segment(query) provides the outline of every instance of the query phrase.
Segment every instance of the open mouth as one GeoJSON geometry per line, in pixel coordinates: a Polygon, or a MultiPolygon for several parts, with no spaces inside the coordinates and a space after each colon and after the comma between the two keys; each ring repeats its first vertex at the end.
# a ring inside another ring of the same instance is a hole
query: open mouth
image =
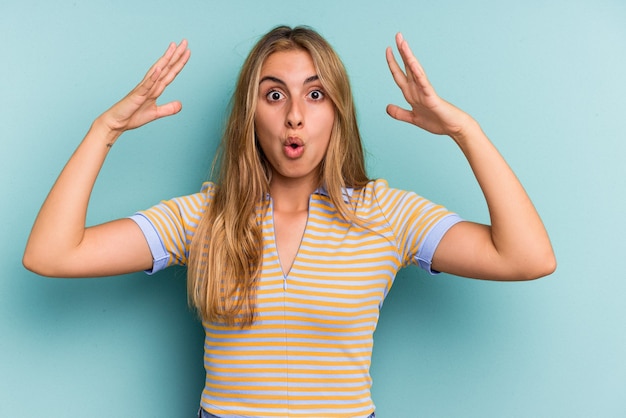
{"type": "Polygon", "coordinates": [[[304,145],[302,140],[300,138],[293,136],[295,137],[289,137],[285,140],[284,145],[287,146],[294,148],[297,148],[304,145]]]}
{"type": "Polygon", "coordinates": [[[284,145],[284,152],[287,157],[293,159],[298,158],[302,155],[304,148],[304,144],[301,139],[297,138],[288,138],[284,145]]]}

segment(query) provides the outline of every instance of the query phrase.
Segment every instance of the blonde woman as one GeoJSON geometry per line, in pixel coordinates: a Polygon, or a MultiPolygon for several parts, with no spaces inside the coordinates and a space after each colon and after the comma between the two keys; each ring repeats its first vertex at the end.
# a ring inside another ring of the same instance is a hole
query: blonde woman
{"type": "Polygon", "coordinates": [[[344,66],[329,44],[316,31],[303,27],[277,27],[261,38],[251,51],[241,70],[217,161],[217,179],[204,184],[197,194],[171,199],[127,218],[85,228],[87,206],[92,187],[108,153],[123,132],[181,111],[180,102],[157,105],[157,99],[187,63],[190,55],[186,41],[171,45],[136,88],[96,120],[58,178],[36,219],[23,259],[26,268],[43,275],[59,277],[107,276],[145,270],[152,273],[174,264],[188,265],[188,294],[190,303],[198,312],[206,331],[205,350],[206,385],[201,397],[199,417],[374,417],[369,370],[374,333],[381,304],[400,268],[414,262],[429,271],[490,280],[529,280],[552,273],[556,264],[550,242],[539,216],[519,181],[471,116],[439,98],[401,34],[395,41],[405,69],[400,67],[389,47],[386,58],[393,77],[411,109],[388,105],[388,115],[436,134],[450,136],[464,153],[483,191],[489,209],[491,226],[469,222],[412,192],[393,189],[383,180],[371,180],[367,176],[351,90],[344,66]]]}

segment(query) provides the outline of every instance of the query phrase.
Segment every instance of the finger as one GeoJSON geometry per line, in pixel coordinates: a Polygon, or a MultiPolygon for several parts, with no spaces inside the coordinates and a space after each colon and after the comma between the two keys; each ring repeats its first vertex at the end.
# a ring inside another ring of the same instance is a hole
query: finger
{"type": "Polygon", "coordinates": [[[421,65],[415,56],[410,47],[408,41],[405,40],[401,32],[396,35],[396,41],[398,50],[407,68],[410,67],[416,66],[418,72],[423,74],[425,73],[421,65]]]}
{"type": "Polygon", "coordinates": [[[157,119],[173,115],[180,112],[182,109],[182,105],[180,101],[174,101],[158,106],[156,109],[155,119],[157,119]]]}
{"type": "Polygon", "coordinates": [[[412,67],[413,61],[417,61],[416,60],[409,47],[407,42],[404,39],[401,33],[396,34],[396,42],[397,48],[404,65],[407,78],[408,82],[417,82],[417,75],[412,67]]]}
{"type": "Polygon", "coordinates": [[[183,40],[178,46],[174,52],[167,65],[161,77],[162,78],[161,82],[167,85],[177,76],[184,67],[188,61],[190,57],[190,51],[187,46],[187,41],[183,40]]]}
{"type": "Polygon", "coordinates": [[[393,118],[397,120],[409,123],[413,123],[413,113],[396,105],[389,104],[386,109],[387,113],[393,118]]]}
{"type": "Polygon", "coordinates": [[[391,73],[394,80],[400,89],[404,90],[407,84],[406,76],[403,71],[400,67],[395,58],[392,50],[389,46],[386,50],[386,59],[391,73]]]}
{"type": "Polygon", "coordinates": [[[153,66],[153,68],[159,68],[163,69],[167,67],[168,64],[171,60],[178,47],[177,47],[176,43],[172,42],[171,42],[165,52],[157,61],[153,66]]]}
{"type": "Polygon", "coordinates": [[[406,75],[409,80],[416,83],[422,90],[426,91],[430,90],[430,83],[423,68],[418,60],[413,53],[407,41],[403,37],[401,33],[398,33],[396,37],[397,46],[401,57],[405,66],[406,75]]]}
{"type": "Polygon", "coordinates": [[[188,50],[187,46],[187,42],[184,38],[179,45],[175,45],[173,42],[174,50],[170,52],[169,48],[163,57],[163,61],[159,63],[163,69],[163,73],[162,77],[165,77],[169,72],[178,67],[181,61],[181,58],[186,54],[188,50]]]}
{"type": "Polygon", "coordinates": [[[160,76],[167,67],[173,56],[178,46],[173,42],[171,42],[165,52],[153,65],[146,75],[145,79],[149,79],[155,82],[160,78],[155,74],[157,73],[160,76]]]}
{"type": "Polygon", "coordinates": [[[169,45],[166,51],[163,56],[158,59],[147,72],[143,79],[135,89],[135,93],[141,96],[147,96],[150,92],[161,76],[164,68],[166,64],[171,58],[176,48],[176,44],[172,42],[169,45]]]}
{"type": "Polygon", "coordinates": [[[144,79],[136,89],[136,94],[156,100],[163,92],[165,88],[169,85],[182,69],[187,62],[190,56],[190,52],[187,48],[187,43],[185,39],[177,46],[175,43],[171,43],[165,53],[153,66],[144,79]]]}
{"type": "Polygon", "coordinates": [[[136,95],[144,98],[144,99],[148,97],[156,82],[161,73],[161,69],[157,67],[150,70],[150,72],[146,74],[146,76],[135,88],[129,95],[136,95]]]}

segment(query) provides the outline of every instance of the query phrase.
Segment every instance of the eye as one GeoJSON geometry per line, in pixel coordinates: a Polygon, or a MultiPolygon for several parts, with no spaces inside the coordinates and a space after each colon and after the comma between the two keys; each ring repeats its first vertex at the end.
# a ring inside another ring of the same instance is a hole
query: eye
{"type": "Polygon", "coordinates": [[[312,90],[308,95],[309,98],[315,101],[320,101],[320,100],[324,99],[325,96],[323,91],[319,90],[312,90]]]}
{"type": "Polygon", "coordinates": [[[273,102],[281,100],[284,96],[282,93],[276,90],[272,90],[268,93],[267,93],[266,97],[268,101],[273,102]]]}

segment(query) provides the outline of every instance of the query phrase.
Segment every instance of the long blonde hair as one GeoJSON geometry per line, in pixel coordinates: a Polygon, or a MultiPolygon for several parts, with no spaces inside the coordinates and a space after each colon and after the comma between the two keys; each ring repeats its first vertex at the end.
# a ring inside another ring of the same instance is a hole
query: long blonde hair
{"type": "Polygon", "coordinates": [[[324,38],[310,28],[280,26],[270,31],[257,42],[243,64],[231,103],[231,110],[215,162],[218,173],[214,195],[199,223],[190,248],[188,276],[188,297],[191,306],[195,307],[203,321],[217,322],[244,327],[252,325],[255,318],[256,292],[261,269],[263,240],[260,222],[256,211],[269,192],[269,166],[256,140],[254,121],[261,67],[267,58],[274,52],[289,50],[305,50],[310,54],[325,92],[334,104],[335,117],[328,149],[320,170],[320,183],[325,186],[331,200],[341,215],[347,220],[356,221],[350,205],[344,202],[344,189],[348,187],[360,189],[368,182],[353,98],[346,70],[338,56],[324,38]]]}

